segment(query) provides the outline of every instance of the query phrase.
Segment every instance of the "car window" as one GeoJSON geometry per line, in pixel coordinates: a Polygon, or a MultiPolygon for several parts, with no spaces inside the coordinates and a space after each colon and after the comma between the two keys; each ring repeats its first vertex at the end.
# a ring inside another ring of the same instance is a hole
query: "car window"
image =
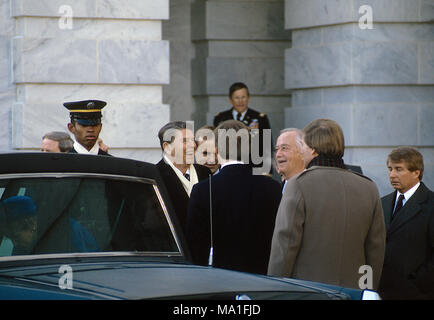
{"type": "Polygon", "coordinates": [[[36,177],[26,177],[0,179],[0,256],[8,256],[38,254],[102,252],[113,251],[143,252],[155,254],[180,253],[180,249],[157,189],[152,181],[109,176],[67,176],[59,175],[55,177],[36,177]]]}

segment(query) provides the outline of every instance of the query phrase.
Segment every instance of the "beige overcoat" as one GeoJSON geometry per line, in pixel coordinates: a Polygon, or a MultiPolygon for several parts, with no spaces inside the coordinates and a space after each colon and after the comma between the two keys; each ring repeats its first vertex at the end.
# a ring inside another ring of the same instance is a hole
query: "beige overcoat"
{"type": "Polygon", "coordinates": [[[375,183],[368,178],[345,169],[315,166],[288,180],[278,211],[273,236],[268,271],[269,275],[282,276],[320,282],[354,288],[359,288],[371,284],[376,290],[381,274],[385,250],[385,225],[380,197],[375,183]]]}

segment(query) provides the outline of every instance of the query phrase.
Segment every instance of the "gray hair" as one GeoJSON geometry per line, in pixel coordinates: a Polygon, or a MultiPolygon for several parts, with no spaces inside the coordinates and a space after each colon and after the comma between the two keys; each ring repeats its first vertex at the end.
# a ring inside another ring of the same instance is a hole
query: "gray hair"
{"type": "Polygon", "coordinates": [[[280,131],[280,135],[281,135],[288,132],[296,132],[296,146],[299,152],[301,152],[303,147],[303,131],[297,128],[285,128],[280,131]]]}
{"type": "Polygon", "coordinates": [[[59,148],[61,152],[68,152],[73,148],[73,144],[74,142],[68,133],[62,132],[55,131],[47,133],[42,137],[42,140],[47,139],[51,140],[56,141],[59,143],[59,148]]]}

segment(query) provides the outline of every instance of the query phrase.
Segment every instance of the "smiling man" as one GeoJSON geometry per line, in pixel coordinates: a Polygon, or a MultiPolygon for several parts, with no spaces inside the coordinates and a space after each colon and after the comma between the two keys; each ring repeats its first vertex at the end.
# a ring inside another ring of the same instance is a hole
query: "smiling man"
{"type": "Polygon", "coordinates": [[[428,189],[422,181],[424,167],[422,154],[414,148],[406,147],[400,147],[392,151],[387,158],[387,164],[390,182],[395,191],[382,198],[382,203],[387,233],[385,262],[379,290],[383,299],[434,299],[434,192],[428,189]]]}
{"type": "Polygon", "coordinates": [[[376,289],[380,279],[384,256],[385,238],[385,231],[380,198],[375,184],[371,179],[347,170],[343,160],[345,145],[343,132],[339,124],[330,119],[316,119],[303,128],[303,159],[307,164],[305,170],[288,180],[278,209],[272,241],[268,270],[269,275],[308,280],[353,288],[360,288],[360,266],[369,265],[371,270],[370,287],[376,289]]]}
{"type": "Polygon", "coordinates": [[[200,181],[209,177],[211,173],[207,167],[198,164],[194,164],[194,159],[196,146],[194,137],[193,128],[188,128],[185,121],[172,121],[163,126],[158,132],[158,136],[162,152],[162,158],[156,165],[162,177],[173,205],[180,226],[184,230],[186,224],[188,204],[193,186],[200,181]]]}
{"type": "Polygon", "coordinates": [[[85,101],[66,102],[62,105],[70,111],[70,123],[68,123],[68,129],[74,136],[74,143],[73,147],[70,151],[71,153],[75,153],[99,155],[109,155],[108,153],[100,149],[98,140],[102,127],[101,121],[102,115],[101,110],[106,106],[106,102],[98,100],[83,100],[85,101]]]}
{"type": "Polygon", "coordinates": [[[275,150],[275,157],[276,169],[281,176],[285,179],[285,185],[287,180],[301,172],[305,169],[305,164],[303,158],[303,140],[302,131],[298,129],[294,128],[289,128],[281,131],[276,143],[275,150]]]}

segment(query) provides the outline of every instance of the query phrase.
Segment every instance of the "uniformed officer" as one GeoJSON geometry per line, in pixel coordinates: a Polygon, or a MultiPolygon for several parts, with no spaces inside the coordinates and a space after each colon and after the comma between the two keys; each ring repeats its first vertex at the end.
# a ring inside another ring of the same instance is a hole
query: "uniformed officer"
{"type": "Polygon", "coordinates": [[[266,141],[268,145],[266,154],[264,154],[264,129],[271,129],[269,120],[266,114],[257,111],[248,107],[248,103],[250,98],[248,86],[241,82],[236,82],[231,85],[229,89],[229,102],[233,105],[230,109],[219,113],[215,116],[213,121],[215,128],[224,121],[229,120],[237,120],[242,122],[247,126],[249,130],[254,129],[259,129],[259,131],[252,130],[252,139],[259,138],[259,157],[265,157],[270,164],[270,169],[269,173],[271,173],[271,152],[272,148],[271,137],[271,132],[269,136],[270,141],[266,141]],[[260,133],[255,137],[254,132],[260,133]]]}
{"type": "Polygon", "coordinates": [[[68,128],[74,137],[74,143],[73,148],[69,151],[72,153],[91,154],[98,155],[109,155],[108,153],[102,150],[99,145],[98,140],[102,127],[101,119],[102,115],[101,111],[106,105],[106,101],[94,100],[83,100],[85,101],[65,102],[63,105],[70,111],[70,123],[68,123],[68,128]]]}

